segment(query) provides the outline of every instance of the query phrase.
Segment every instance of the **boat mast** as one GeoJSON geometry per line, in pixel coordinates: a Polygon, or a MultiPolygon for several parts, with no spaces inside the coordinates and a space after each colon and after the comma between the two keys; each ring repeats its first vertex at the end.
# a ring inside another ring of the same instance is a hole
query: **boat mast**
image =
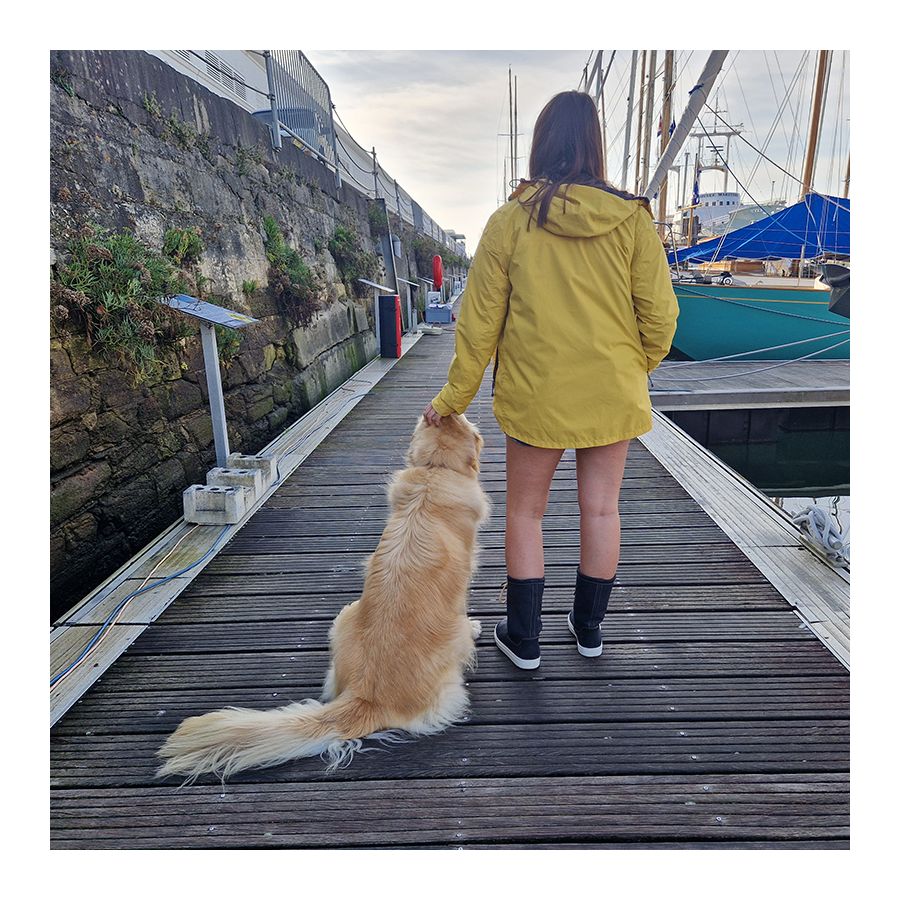
{"type": "Polygon", "coordinates": [[[830,51],[820,49],[818,58],[812,110],[810,122],[810,127],[800,200],[802,201],[809,192],[813,183],[817,146],[820,133],[826,76],[830,51]]]}
{"type": "Polygon", "coordinates": [[[850,156],[848,152],[848,157],[847,161],[846,172],[844,181],[843,198],[849,198],[850,170],[850,156]]]}
{"type": "MultiPolygon", "coordinates": [[[[669,124],[671,120],[671,96],[673,87],[674,65],[674,51],[668,49],[665,54],[663,106],[660,151],[660,160],[664,154],[669,140],[669,124]]],[[[665,240],[666,234],[667,193],[668,189],[668,168],[663,174],[663,179],[660,187],[657,208],[657,218],[661,223],[658,227],[661,240],[665,240]]]]}
{"type": "MultiPolygon", "coordinates": [[[[509,81],[509,124],[510,132],[509,136],[510,148],[510,177],[513,178],[514,164],[514,135],[513,112],[512,75],[510,66],[508,71],[509,81]]],[[[508,194],[510,192],[511,184],[507,183],[505,189],[508,194]]]]}
{"type": "Polygon", "coordinates": [[[668,170],[681,150],[703,106],[728,54],[727,50],[712,50],[696,85],[689,92],[690,98],[658,164],[655,173],[644,189],[645,196],[651,197],[655,194],[668,170]]]}
{"type": "Polygon", "coordinates": [[[514,186],[518,186],[519,177],[518,176],[518,125],[517,82],[517,75],[514,78],[514,101],[513,124],[513,137],[514,159],[512,168],[513,170],[513,180],[514,186]]]}
{"type": "Polygon", "coordinates": [[[652,119],[654,103],[656,68],[656,50],[650,50],[645,125],[642,174],[639,193],[645,196],[649,167],[650,145],[650,137],[652,130],[652,119]]]}
{"type": "Polygon", "coordinates": [[[642,138],[644,115],[645,82],[646,68],[646,61],[647,51],[642,49],[641,66],[641,74],[638,110],[638,123],[635,152],[635,166],[634,189],[636,195],[639,191],[639,179],[641,168],[641,160],[642,138]]]}
{"type": "Polygon", "coordinates": [[[627,181],[630,153],[630,143],[633,112],[633,105],[638,51],[633,49],[631,60],[629,88],[626,117],[622,175],[620,184],[623,190],[627,190],[627,181]]]}

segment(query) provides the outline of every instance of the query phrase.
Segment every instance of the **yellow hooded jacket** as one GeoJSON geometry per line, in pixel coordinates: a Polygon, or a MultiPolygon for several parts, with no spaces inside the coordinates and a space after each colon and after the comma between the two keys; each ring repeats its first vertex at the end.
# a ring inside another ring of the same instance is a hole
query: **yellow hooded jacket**
{"type": "Polygon", "coordinates": [[[456,328],[455,349],[447,383],[431,403],[440,416],[464,412],[479,389],[487,365],[496,353],[494,413],[504,433],[525,443],[546,448],[578,448],[609,444],[644,434],[652,428],[647,376],[668,353],[675,330],[678,308],[663,247],[643,200],[621,198],[600,188],[569,184],[553,198],[545,227],[538,227],[521,201],[528,200],[537,187],[529,183],[491,216],[482,235],[467,281],[456,328]]]}

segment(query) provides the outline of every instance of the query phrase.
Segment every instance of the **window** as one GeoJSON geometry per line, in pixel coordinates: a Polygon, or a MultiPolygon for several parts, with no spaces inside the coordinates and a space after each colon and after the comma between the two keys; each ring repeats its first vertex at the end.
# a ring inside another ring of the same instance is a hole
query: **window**
{"type": "Polygon", "coordinates": [[[246,86],[234,70],[226,63],[210,51],[205,51],[204,56],[206,63],[206,75],[220,83],[242,100],[246,100],[246,86]]]}

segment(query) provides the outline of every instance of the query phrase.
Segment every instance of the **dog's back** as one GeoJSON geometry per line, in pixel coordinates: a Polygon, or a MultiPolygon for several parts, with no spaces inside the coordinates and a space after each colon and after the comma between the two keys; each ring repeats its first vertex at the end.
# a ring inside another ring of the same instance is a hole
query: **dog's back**
{"type": "Polygon", "coordinates": [[[475,560],[477,526],[488,515],[488,500],[478,484],[478,459],[483,441],[465,417],[451,417],[441,429],[418,424],[407,455],[408,468],[394,475],[388,491],[391,513],[377,548],[367,562],[363,596],[340,612],[331,629],[332,661],[320,704],[309,700],[266,712],[228,709],[185,720],[158,753],[167,760],[158,774],[185,774],[191,779],[204,772],[230,773],[253,767],[261,767],[320,753],[328,756],[333,766],[347,762],[363,737],[388,730],[422,734],[438,731],[461,716],[467,703],[461,670],[474,656],[473,626],[466,617],[467,591],[475,560]]]}

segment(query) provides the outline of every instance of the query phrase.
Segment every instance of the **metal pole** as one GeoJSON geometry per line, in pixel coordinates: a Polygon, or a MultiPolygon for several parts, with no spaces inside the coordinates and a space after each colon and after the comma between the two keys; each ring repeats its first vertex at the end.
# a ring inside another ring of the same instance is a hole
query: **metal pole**
{"type": "MultiPolygon", "coordinates": [[[[513,106],[512,81],[511,65],[509,68],[509,116],[510,138],[510,175],[514,182],[515,175],[514,140],[513,106]]],[[[511,187],[507,185],[507,191],[511,187]]]]}
{"type": "Polygon", "coordinates": [[[850,155],[848,154],[847,164],[845,177],[844,182],[843,195],[842,193],[843,198],[849,198],[850,172],[850,155]]]}
{"type": "Polygon", "coordinates": [[[652,196],[647,190],[650,152],[655,89],[656,67],[656,50],[651,50],[648,67],[648,86],[647,91],[642,173],[641,178],[641,185],[639,193],[643,195],[652,196]]]}
{"type": "Polygon", "coordinates": [[[329,110],[331,114],[331,138],[334,157],[336,186],[339,190],[342,185],[342,181],[340,173],[340,162],[336,138],[336,130],[334,122],[334,105],[331,101],[330,96],[330,90],[329,88],[328,98],[329,106],[329,110]]]}
{"type": "Polygon", "coordinates": [[[374,188],[374,196],[376,200],[378,197],[378,185],[377,162],[376,152],[374,146],[372,149],[373,172],[374,188]]]}
{"type": "Polygon", "coordinates": [[[626,121],[624,143],[623,165],[621,183],[621,188],[627,191],[627,179],[630,154],[630,143],[634,101],[634,94],[638,51],[633,49],[632,54],[630,73],[630,84],[627,104],[626,121]]]}
{"type": "Polygon", "coordinates": [[[517,75],[514,78],[514,114],[513,118],[514,128],[514,138],[513,142],[514,152],[514,184],[518,186],[518,122],[517,99],[517,75]]]}
{"type": "Polygon", "coordinates": [[[209,397],[209,401],[217,463],[221,467],[226,466],[229,453],[229,447],[219,360],[214,326],[206,322],[201,322],[201,339],[209,397]]]}
{"type": "MultiPolygon", "coordinates": [[[[660,150],[660,155],[664,154],[669,140],[669,126],[671,119],[671,95],[673,86],[674,70],[674,51],[667,50],[665,56],[663,108],[660,150]]],[[[662,183],[659,190],[659,198],[657,206],[657,217],[664,223],[658,228],[661,240],[665,238],[665,226],[667,209],[668,189],[668,167],[663,174],[662,183]]]]}
{"type": "Polygon", "coordinates": [[[644,187],[644,192],[651,197],[656,191],[669,167],[680,152],[708,96],[712,86],[727,56],[728,51],[712,51],[697,83],[690,92],[690,99],[683,112],[680,120],[667,145],[665,152],[659,160],[654,175],[644,187]]]}
{"type": "Polygon", "coordinates": [[[643,49],[642,53],[641,72],[640,89],[638,109],[638,126],[636,140],[635,163],[634,194],[639,193],[639,180],[641,169],[641,155],[644,114],[645,82],[647,51],[643,49]]]}
{"type": "Polygon", "coordinates": [[[273,63],[270,50],[263,51],[265,64],[271,109],[271,118],[270,125],[272,145],[276,152],[280,150],[282,146],[277,102],[275,92],[273,63]]]}

